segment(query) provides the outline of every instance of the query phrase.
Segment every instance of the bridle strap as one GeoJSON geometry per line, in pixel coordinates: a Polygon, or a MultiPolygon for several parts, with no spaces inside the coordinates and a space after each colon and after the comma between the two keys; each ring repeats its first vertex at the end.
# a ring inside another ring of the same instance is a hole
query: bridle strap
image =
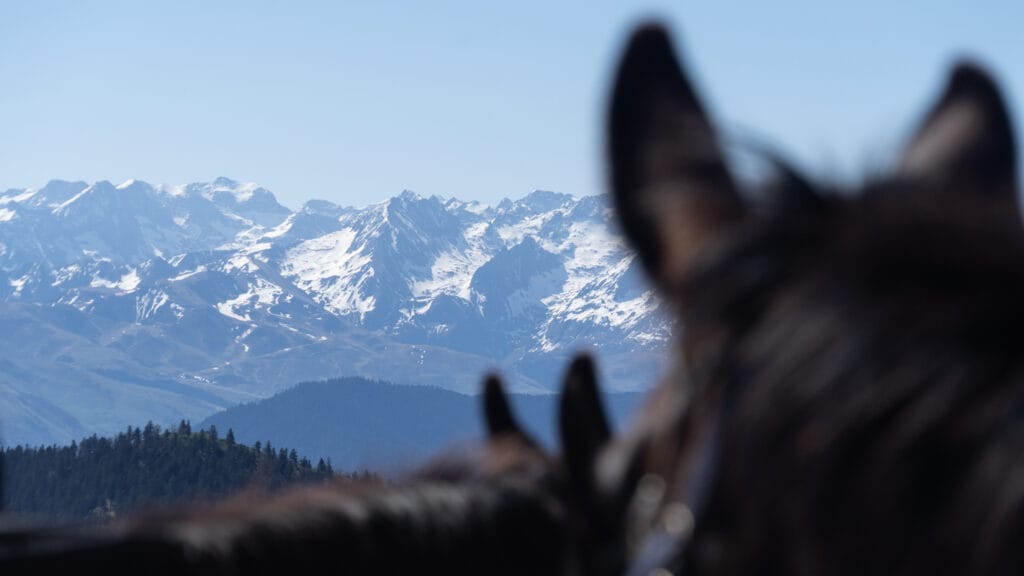
{"type": "Polygon", "coordinates": [[[640,552],[626,571],[626,576],[660,576],[665,573],[674,574],[670,569],[676,567],[683,558],[690,541],[689,537],[682,539],[662,527],[648,534],[643,543],[640,552]]]}
{"type": "Polygon", "coordinates": [[[714,415],[710,431],[699,444],[693,457],[695,474],[681,479],[679,489],[674,493],[683,494],[682,499],[664,505],[654,527],[647,534],[625,572],[626,576],[679,576],[683,569],[686,557],[697,529],[703,523],[719,473],[726,426],[731,417],[736,378],[730,378],[725,387],[720,408],[714,415]]]}

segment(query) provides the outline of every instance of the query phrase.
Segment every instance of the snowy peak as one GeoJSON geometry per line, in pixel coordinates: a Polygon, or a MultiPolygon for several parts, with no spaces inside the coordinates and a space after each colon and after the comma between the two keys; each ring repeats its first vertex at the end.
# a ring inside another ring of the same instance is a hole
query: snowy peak
{"type": "Polygon", "coordinates": [[[545,212],[565,207],[576,202],[576,201],[571,195],[539,190],[531,193],[514,205],[521,206],[533,212],[545,212]]]}
{"type": "Polygon", "coordinates": [[[82,181],[70,182],[59,180],[52,180],[34,194],[30,194],[26,199],[25,206],[36,207],[54,208],[66,202],[90,186],[87,183],[82,181]]]}
{"type": "Polygon", "coordinates": [[[306,214],[339,218],[343,215],[353,210],[350,208],[346,208],[325,200],[314,199],[305,202],[298,212],[301,214],[306,214]]]}
{"type": "Polygon", "coordinates": [[[272,392],[297,382],[352,374],[475,392],[482,372],[500,367],[518,391],[552,390],[568,355],[592,347],[614,360],[605,380],[614,388],[637,388],[653,381],[653,358],[663,350],[671,332],[638,264],[614,232],[606,199],[540,191],[495,205],[406,192],[378,204],[356,209],[314,199],[292,213],[263,187],[219,177],[212,182],[154,186],[141,180],[87,183],[54,180],[38,190],[8,190],[0,195],[0,312],[20,319],[0,327],[8,342],[21,342],[20,327],[30,326],[38,349],[54,350],[54,356],[0,351],[0,379],[6,362],[21,367],[19,374],[57,374],[46,384],[33,383],[28,390],[62,380],[110,384],[110,361],[139,382],[161,382],[159,390],[198,390],[205,407],[272,392]],[[74,367],[74,377],[53,371],[74,367]]]}
{"type": "Polygon", "coordinates": [[[275,196],[269,191],[254,183],[240,183],[225,177],[219,177],[212,182],[190,184],[185,189],[188,194],[199,196],[211,202],[229,214],[240,216],[262,226],[271,226],[278,223],[289,215],[290,211],[278,203],[275,196]]]}

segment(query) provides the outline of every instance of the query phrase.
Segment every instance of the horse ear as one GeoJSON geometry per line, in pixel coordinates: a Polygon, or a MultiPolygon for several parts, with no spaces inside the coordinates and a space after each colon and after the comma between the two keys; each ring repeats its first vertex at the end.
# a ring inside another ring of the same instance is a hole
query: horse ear
{"type": "Polygon", "coordinates": [[[731,174],[726,165],[715,131],[696,94],[677,61],[666,30],[657,25],[648,25],[635,32],[619,66],[611,101],[607,143],[611,167],[610,182],[622,228],[637,251],[648,272],[664,288],[670,288],[691,266],[697,253],[743,214],[744,207],[731,174]]]}
{"type": "Polygon", "coordinates": [[[485,422],[488,437],[493,438],[506,435],[517,435],[526,436],[514,416],[501,379],[496,375],[492,374],[487,376],[485,380],[483,397],[485,422]]]}
{"type": "Polygon", "coordinates": [[[1011,119],[1004,100],[993,78],[981,67],[968,63],[961,63],[954,68],[943,94],[932,108],[902,155],[899,170],[901,176],[926,181],[941,190],[985,195],[1015,204],[1018,185],[1016,146],[1011,119]]]}
{"type": "Polygon", "coordinates": [[[574,359],[566,375],[559,405],[559,424],[562,452],[570,486],[581,493],[593,496],[595,477],[594,464],[601,450],[611,440],[611,431],[600,397],[593,362],[589,357],[582,355],[574,359]]]}
{"type": "Polygon", "coordinates": [[[592,360],[586,356],[578,356],[573,361],[565,377],[559,405],[559,429],[570,522],[578,550],[579,574],[616,574],[625,572],[627,546],[626,517],[639,474],[640,451],[616,452],[612,456],[627,456],[612,478],[601,470],[603,462],[615,448],[610,427],[602,403],[592,360]]]}

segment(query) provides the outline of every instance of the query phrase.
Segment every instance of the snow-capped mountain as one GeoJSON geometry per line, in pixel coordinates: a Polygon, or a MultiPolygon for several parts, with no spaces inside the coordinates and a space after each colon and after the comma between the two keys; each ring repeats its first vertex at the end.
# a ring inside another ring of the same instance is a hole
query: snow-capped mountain
{"type": "Polygon", "coordinates": [[[519,391],[543,392],[555,389],[567,356],[580,349],[599,350],[606,383],[614,389],[638,389],[652,384],[670,331],[635,261],[612,231],[610,212],[603,199],[539,192],[491,206],[406,192],[385,202],[359,209],[314,199],[294,213],[277,202],[271,191],[220,177],[213,182],[171,186],[132,181],[121,184],[52,181],[42,188],[0,193],[0,430],[6,443],[63,441],[90,432],[110,432],[151,419],[160,422],[201,418],[230,405],[266,396],[301,381],[355,375],[475,393],[484,371],[499,368],[519,391]]]}

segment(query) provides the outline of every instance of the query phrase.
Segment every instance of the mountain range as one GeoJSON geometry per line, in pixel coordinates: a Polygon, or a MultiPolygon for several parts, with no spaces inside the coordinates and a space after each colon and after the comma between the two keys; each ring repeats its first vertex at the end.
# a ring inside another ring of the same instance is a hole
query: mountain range
{"type": "Polygon", "coordinates": [[[493,206],[408,192],[369,207],[353,208],[313,199],[294,212],[279,203],[271,192],[257,185],[218,178],[212,182],[153,186],[137,179],[119,184],[52,181],[42,188],[0,192],[0,430],[4,444],[64,443],[91,433],[110,434],[150,420],[160,423],[202,419],[231,406],[266,398],[299,382],[351,376],[475,393],[486,370],[501,370],[516,393],[548,393],[555,389],[568,357],[580,350],[598,350],[606,388],[617,392],[650,387],[658,374],[671,329],[637,262],[613,231],[610,210],[602,197],[581,197],[540,191],[493,206]]]}

